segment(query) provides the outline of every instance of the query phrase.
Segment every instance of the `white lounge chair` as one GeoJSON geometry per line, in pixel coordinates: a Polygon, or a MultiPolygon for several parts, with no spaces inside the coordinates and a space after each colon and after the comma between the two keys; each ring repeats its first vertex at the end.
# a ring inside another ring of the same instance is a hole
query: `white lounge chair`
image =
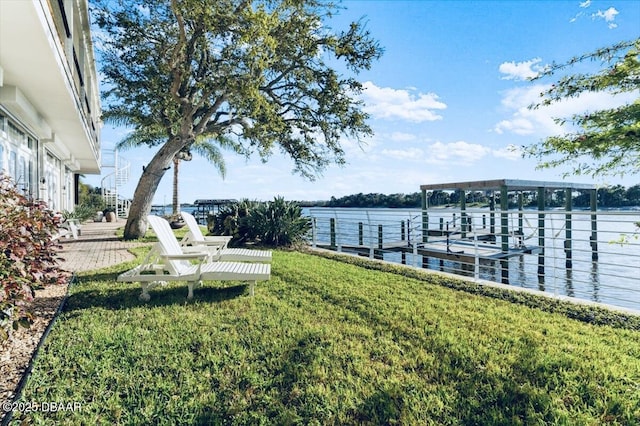
{"type": "Polygon", "coordinates": [[[69,219],[59,225],[58,232],[51,238],[55,240],[63,238],[72,238],[77,240],[80,234],[80,225],[73,219],[69,219]]]}
{"type": "Polygon", "coordinates": [[[231,236],[204,236],[194,216],[181,210],[181,215],[189,230],[180,243],[183,246],[191,245],[194,246],[208,246],[219,247],[222,249],[227,248],[227,246],[233,237],[231,236]]]}
{"type": "Polygon", "coordinates": [[[204,236],[195,218],[190,214],[185,212],[181,212],[183,219],[188,227],[189,231],[180,243],[185,251],[193,251],[206,252],[210,254],[207,260],[214,261],[262,262],[267,263],[271,262],[272,256],[271,251],[234,248],[227,248],[227,244],[233,237],[225,236],[204,236]]]}
{"type": "Polygon", "coordinates": [[[270,279],[270,265],[262,263],[246,263],[219,261],[213,262],[204,262],[210,255],[205,252],[198,252],[184,253],[173,233],[168,222],[157,216],[149,215],[148,220],[159,240],[140,265],[119,275],[117,280],[121,282],[141,282],[142,292],[138,298],[147,302],[150,298],[148,291],[155,286],[166,284],[167,281],[186,281],[188,285],[188,298],[193,298],[193,289],[203,281],[248,281],[250,285],[250,295],[254,296],[254,286],[257,281],[265,281],[270,279]]]}

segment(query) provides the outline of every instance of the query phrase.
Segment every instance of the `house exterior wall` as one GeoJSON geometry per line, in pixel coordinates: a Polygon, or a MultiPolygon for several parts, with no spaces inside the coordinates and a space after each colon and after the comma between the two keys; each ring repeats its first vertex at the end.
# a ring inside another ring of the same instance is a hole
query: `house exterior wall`
{"type": "Polygon", "coordinates": [[[26,196],[46,201],[54,211],[73,210],[76,198],[77,174],[99,174],[101,166],[100,147],[100,103],[87,0],[23,0],[19,1],[0,1],[0,170],[10,175],[26,196]]]}

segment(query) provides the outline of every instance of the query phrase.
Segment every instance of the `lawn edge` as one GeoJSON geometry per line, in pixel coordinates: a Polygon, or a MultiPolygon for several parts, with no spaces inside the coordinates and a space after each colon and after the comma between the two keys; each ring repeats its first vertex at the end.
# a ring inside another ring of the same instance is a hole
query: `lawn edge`
{"type": "Polygon", "coordinates": [[[300,249],[301,252],[349,264],[368,269],[386,272],[411,278],[459,291],[506,301],[551,313],[561,314],[569,318],[590,324],[601,326],[610,326],[616,328],[640,331],[640,311],[559,295],[555,295],[537,290],[506,285],[485,280],[477,280],[467,279],[453,274],[394,263],[386,261],[366,258],[319,248],[306,247],[300,249]]]}

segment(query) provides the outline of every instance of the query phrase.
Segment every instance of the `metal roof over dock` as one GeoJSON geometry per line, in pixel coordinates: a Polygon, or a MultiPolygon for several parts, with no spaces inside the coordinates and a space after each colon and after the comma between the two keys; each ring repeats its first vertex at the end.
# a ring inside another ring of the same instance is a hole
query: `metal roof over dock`
{"type": "Polygon", "coordinates": [[[499,190],[505,187],[509,190],[534,190],[539,188],[552,189],[592,190],[597,188],[595,184],[586,184],[567,182],[536,181],[530,180],[507,179],[490,180],[431,184],[420,185],[421,191],[441,190],[499,190]]]}
{"type": "Polygon", "coordinates": [[[238,201],[234,199],[196,199],[193,205],[196,206],[201,206],[220,205],[236,203],[238,201]]]}

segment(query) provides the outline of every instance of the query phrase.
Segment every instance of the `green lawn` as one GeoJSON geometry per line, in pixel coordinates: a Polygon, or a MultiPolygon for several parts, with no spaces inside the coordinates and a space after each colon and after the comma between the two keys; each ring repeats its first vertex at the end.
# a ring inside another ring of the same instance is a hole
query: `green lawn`
{"type": "Polygon", "coordinates": [[[81,403],[79,411],[23,414],[13,418],[37,423],[100,424],[503,424],[640,424],[640,331],[587,323],[504,300],[464,292],[430,283],[453,279],[409,277],[302,253],[275,251],[271,281],[257,285],[255,298],[248,297],[248,288],[234,284],[206,283],[190,302],[185,299],[187,286],[175,284],[153,290],[151,302],[138,302],[139,285],[115,283],[115,276],[133,264],[82,275],[38,358],[22,400],[81,403]]]}

